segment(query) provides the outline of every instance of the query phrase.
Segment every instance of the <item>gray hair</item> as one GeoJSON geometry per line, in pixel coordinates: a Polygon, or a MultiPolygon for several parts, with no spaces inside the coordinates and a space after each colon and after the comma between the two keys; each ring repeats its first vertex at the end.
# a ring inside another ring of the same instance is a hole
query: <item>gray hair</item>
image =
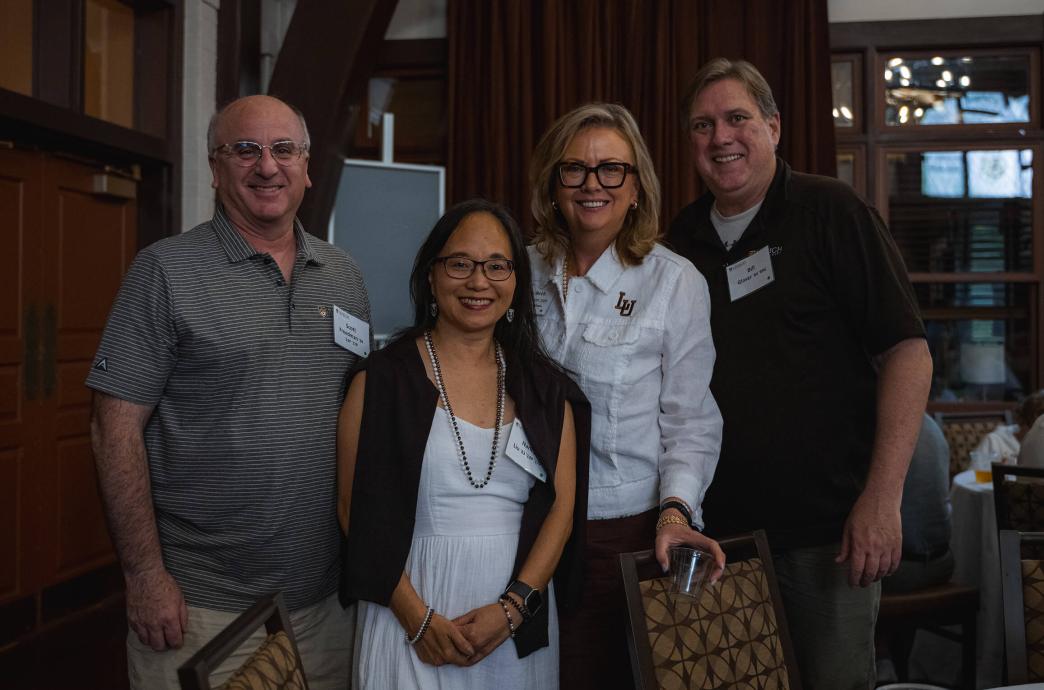
{"type": "Polygon", "coordinates": [[[731,60],[721,57],[710,60],[699,70],[681,100],[681,118],[683,129],[687,131],[690,126],[689,120],[693,103],[704,89],[716,82],[725,79],[734,79],[743,85],[758,107],[763,117],[772,118],[779,112],[769,85],[763,76],[752,63],[742,60],[731,60]]]}
{"type": "MultiPolygon", "coordinates": [[[[232,101],[214,113],[209,120],[206,138],[208,155],[211,155],[220,144],[217,143],[217,128],[223,116],[234,106],[244,99],[240,98],[232,101]]],[[[303,134],[303,143],[306,148],[310,148],[310,137],[308,128],[303,113],[296,107],[274,96],[265,96],[281,103],[290,109],[298,118],[303,134]]]]}

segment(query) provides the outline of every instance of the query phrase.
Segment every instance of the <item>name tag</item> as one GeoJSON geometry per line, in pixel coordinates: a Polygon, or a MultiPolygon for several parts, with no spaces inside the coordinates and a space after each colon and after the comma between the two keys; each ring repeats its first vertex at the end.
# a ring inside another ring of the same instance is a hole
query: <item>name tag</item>
{"type": "Polygon", "coordinates": [[[542,316],[546,314],[551,298],[551,296],[547,290],[543,289],[536,289],[533,294],[534,310],[535,315],[542,316]]]}
{"type": "Polygon", "coordinates": [[[370,350],[369,325],[346,310],[334,305],[333,333],[336,344],[349,351],[361,357],[367,357],[370,350]]]}
{"type": "Polygon", "coordinates": [[[726,267],[730,301],[734,302],[767,285],[774,281],[774,277],[769,248],[766,246],[747,257],[726,267]]]}
{"type": "Polygon", "coordinates": [[[537,459],[529,443],[520,421],[516,418],[512,424],[507,444],[506,455],[522,469],[540,481],[546,481],[547,473],[537,459]]]}

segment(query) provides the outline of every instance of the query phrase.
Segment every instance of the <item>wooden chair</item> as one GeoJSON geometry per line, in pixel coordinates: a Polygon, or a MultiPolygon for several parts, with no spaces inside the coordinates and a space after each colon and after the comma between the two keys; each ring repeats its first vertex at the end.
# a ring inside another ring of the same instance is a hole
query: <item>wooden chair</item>
{"type": "Polygon", "coordinates": [[[669,595],[669,579],[664,577],[651,551],[620,554],[620,560],[629,615],[629,645],[635,687],[641,690],[665,687],[704,689],[731,687],[769,687],[800,690],[801,684],[765,534],[760,530],[751,534],[720,541],[729,561],[724,574],[718,585],[706,587],[697,599],[669,595]],[[733,654],[742,645],[749,653],[733,654]]]}
{"type": "Polygon", "coordinates": [[[182,690],[211,690],[210,675],[219,664],[235,651],[263,624],[268,634],[257,649],[222,686],[220,690],[307,690],[307,685],[299,653],[281,593],[277,593],[262,598],[241,615],[178,669],[178,675],[182,690]]]}
{"type": "Polygon", "coordinates": [[[984,437],[999,425],[1003,424],[1010,425],[1014,423],[1011,410],[1004,410],[973,412],[936,412],[934,418],[941,428],[950,448],[950,478],[970,468],[970,451],[974,450],[984,437]]]}
{"type": "Polygon", "coordinates": [[[1003,529],[1000,533],[1001,579],[1005,638],[1007,683],[1013,685],[1044,681],[1044,561],[1038,558],[1026,559],[1020,554],[1027,546],[1036,549],[1044,548],[1044,532],[1021,532],[1003,529]]]}
{"type": "Polygon", "coordinates": [[[882,593],[876,628],[877,637],[888,642],[888,647],[899,681],[908,681],[908,662],[916,631],[922,629],[960,643],[962,651],[961,687],[967,690],[974,690],[976,681],[977,618],[980,597],[978,588],[946,583],[908,592],[896,593],[882,593]],[[962,631],[957,635],[943,626],[959,625],[962,631]]]}
{"type": "Polygon", "coordinates": [[[1012,530],[1025,532],[1044,531],[1044,468],[1038,468],[994,463],[991,468],[994,491],[994,501],[998,530],[1012,530]]]}

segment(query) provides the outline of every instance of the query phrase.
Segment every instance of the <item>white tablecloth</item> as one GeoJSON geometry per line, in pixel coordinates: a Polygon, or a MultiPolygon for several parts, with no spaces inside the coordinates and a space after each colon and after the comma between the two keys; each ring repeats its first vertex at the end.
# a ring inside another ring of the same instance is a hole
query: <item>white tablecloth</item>
{"type": "MultiPolygon", "coordinates": [[[[977,637],[977,688],[994,688],[1001,685],[1004,654],[999,550],[992,483],[977,483],[972,470],[955,475],[951,489],[952,527],[950,544],[955,560],[954,581],[961,584],[980,587],[980,598],[977,637]]],[[[923,677],[955,687],[959,685],[960,661],[960,647],[934,635],[917,634],[910,662],[911,677],[923,677]]]]}

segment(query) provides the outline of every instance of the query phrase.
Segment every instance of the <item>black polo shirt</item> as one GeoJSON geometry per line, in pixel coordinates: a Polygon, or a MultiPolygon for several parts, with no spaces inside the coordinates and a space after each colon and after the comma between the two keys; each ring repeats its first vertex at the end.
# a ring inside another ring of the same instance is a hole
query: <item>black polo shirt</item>
{"type": "Polygon", "coordinates": [[[716,536],[765,527],[776,549],[838,542],[847,515],[866,482],[875,427],[876,375],[870,359],[905,339],[925,335],[902,259],[880,216],[848,187],[835,179],[792,172],[786,163],[777,159],[777,171],[761,208],[732,251],[726,251],[709,219],[714,197],[709,193],[681,211],[672,224],[668,239],[675,250],[692,261],[707,279],[711,297],[711,325],[718,357],[710,387],[724,418],[723,444],[717,471],[703,503],[707,531],[716,536]],[[735,301],[731,301],[725,267],[768,246],[775,281],[735,301]]]}

